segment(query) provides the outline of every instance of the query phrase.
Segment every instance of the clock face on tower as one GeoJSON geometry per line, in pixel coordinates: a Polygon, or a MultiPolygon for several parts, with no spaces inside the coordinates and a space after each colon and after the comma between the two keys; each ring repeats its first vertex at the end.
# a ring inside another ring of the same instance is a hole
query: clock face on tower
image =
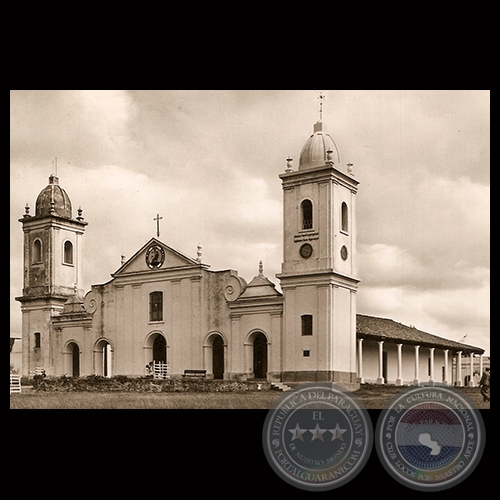
{"type": "Polygon", "coordinates": [[[162,247],[158,245],[152,245],[147,250],[145,259],[147,264],[149,268],[153,269],[160,268],[164,261],[165,255],[164,251],[162,247]]]}
{"type": "Polygon", "coordinates": [[[300,247],[299,252],[302,258],[307,259],[311,256],[313,252],[313,248],[312,247],[309,243],[305,243],[300,247]]]}

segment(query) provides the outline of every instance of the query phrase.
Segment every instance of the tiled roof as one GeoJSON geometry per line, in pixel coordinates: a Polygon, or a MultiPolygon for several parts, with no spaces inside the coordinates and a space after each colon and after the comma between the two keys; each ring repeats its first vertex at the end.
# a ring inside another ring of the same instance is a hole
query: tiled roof
{"type": "Polygon", "coordinates": [[[357,314],[357,337],[372,340],[383,340],[389,342],[398,342],[406,344],[416,345],[461,351],[465,354],[475,353],[480,354],[484,353],[484,349],[444,338],[418,330],[414,327],[406,326],[391,319],[375,317],[357,314]]]}

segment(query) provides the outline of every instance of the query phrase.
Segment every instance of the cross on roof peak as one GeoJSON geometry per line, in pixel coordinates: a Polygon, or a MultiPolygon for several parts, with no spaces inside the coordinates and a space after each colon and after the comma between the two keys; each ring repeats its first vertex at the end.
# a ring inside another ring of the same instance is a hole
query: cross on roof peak
{"type": "Polygon", "coordinates": [[[153,220],[155,220],[157,224],[157,237],[161,236],[160,235],[160,225],[159,227],[160,221],[163,217],[160,217],[158,213],[157,214],[156,218],[153,218],[153,220]]]}

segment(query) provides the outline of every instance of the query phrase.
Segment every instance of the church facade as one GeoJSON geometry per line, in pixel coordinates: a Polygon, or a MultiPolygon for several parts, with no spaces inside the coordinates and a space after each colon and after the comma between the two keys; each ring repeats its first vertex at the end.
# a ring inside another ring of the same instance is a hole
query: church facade
{"type": "MultiPolygon", "coordinates": [[[[53,175],[36,200],[35,215],[29,215],[29,207],[21,219],[24,235],[23,291],[19,298],[22,312],[23,375],[27,376],[41,366],[49,376],[119,375],[144,376],[151,362],[167,364],[169,377],[181,377],[185,370],[205,370],[207,378],[244,379],[254,378],[285,382],[328,381],[356,389],[363,380],[362,347],[357,329],[356,296],[359,281],[356,264],[356,199],[358,184],[350,164],[342,166],[337,145],[318,121],[301,151],[298,169],[294,170],[289,158],[285,172],[280,175],[283,189],[283,263],[279,279],[282,292],[266,277],[261,263],[255,277],[248,283],[234,270],[213,271],[198,258],[189,257],[156,238],[149,240],[113,274],[107,283],[94,285],[86,294],[79,286],[82,282],[84,237],[87,224],[80,209],[74,219],[70,198],[53,175]]],[[[365,340],[366,375],[372,367],[370,360],[382,360],[381,347],[384,343],[372,331],[360,333],[365,340]]],[[[389,357],[399,360],[399,368],[405,353],[394,338],[390,350],[401,349],[389,357]]],[[[404,384],[403,375],[390,366],[397,383],[404,384]]],[[[459,345],[448,347],[450,358],[461,350],[459,345]]],[[[384,383],[383,370],[380,364],[377,381],[384,383]]],[[[434,345],[428,337],[425,346],[434,345]]]]}

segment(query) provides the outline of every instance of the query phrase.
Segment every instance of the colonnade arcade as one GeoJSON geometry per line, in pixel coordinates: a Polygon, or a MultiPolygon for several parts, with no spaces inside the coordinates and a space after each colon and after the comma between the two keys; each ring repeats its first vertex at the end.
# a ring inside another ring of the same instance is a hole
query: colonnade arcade
{"type": "Polygon", "coordinates": [[[399,342],[357,338],[357,363],[358,377],[361,384],[367,381],[383,384],[390,382],[400,386],[409,384],[430,383],[436,382],[460,387],[464,385],[464,378],[469,376],[469,386],[474,386],[474,372],[483,373],[483,359],[482,354],[470,351],[399,342]],[[389,369],[394,376],[394,366],[389,366],[388,357],[388,351],[394,353],[390,356],[396,359],[395,377],[388,376],[389,369]],[[462,368],[462,361],[464,357],[470,357],[470,363],[466,370],[462,368]],[[376,351],[376,362],[374,362],[374,346],[376,351]],[[440,361],[439,365],[435,362],[438,356],[440,361]],[[424,362],[427,358],[427,370],[424,362]],[[439,374],[437,367],[442,369],[439,374]],[[376,381],[374,374],[376,367],[376,381]]]}

